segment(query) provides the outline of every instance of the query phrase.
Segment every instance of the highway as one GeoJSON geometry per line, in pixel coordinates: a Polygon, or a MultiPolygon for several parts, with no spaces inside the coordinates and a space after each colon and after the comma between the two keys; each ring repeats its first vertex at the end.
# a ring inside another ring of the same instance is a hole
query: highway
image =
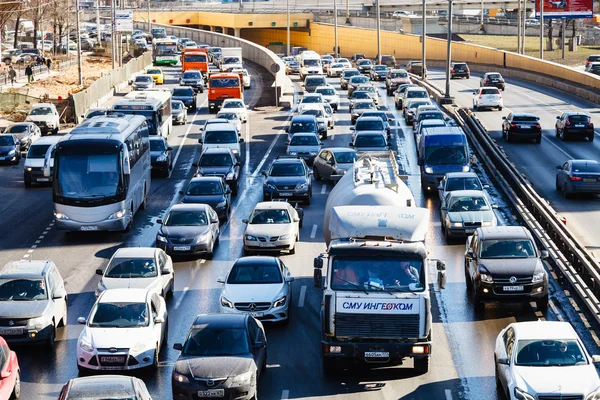
{"type": "MultiPolygon", "coordinates": [[[[409,175],[408,183],[415,195],[417,205],[430,208],[432,216],[427,242],[432,256],[447,260],[448,284],[443,292],[433,288],[433,357],[429,374],[415,376],[409,360],[405,366],[367,371],[358,369],[348,371],[335,378],[325,378],[321,370],[319,353],[321,292],[312,286],[312,259],[326,249],[322,239],[323,210],[331,185],[313,181],[313,203],[305,209],[304,225],[295,255],[281,255],[295,277],[291,320],[288,326],[266,326],[269,351],[267,372],[259,383],[259,398],[265,399],[333,398],[340,399],[496,399],[493,359],[493,346],[497,333],[510,322],[540,319],[571,321],[580,332],[591,354],[600,354],[600,350],[585,323],[576,300],[567,297],[557,281],[551,278],[551,306],[545,317],[528,304],[488,304],[483,312],[475,312],[465,290],[463,267],[464,243],[446,244],[440,230],[438,200],[422,196],[413,136],[388,96],[387,100],[400,122],[392,134],[393,148],[398,151],[400,170],[409,175]]],[[[47,187],[25,189],[22,180],[22,166],[2,166],[0,183],[4,201],[0,206],[4,220],[0,243],[0,262],[25,258],[54,260],[65,280],[69,296],[68,327],[59,329],[55,351],[49,351],[31,347],[17,347],[22,379],[22,399],[55,399],[65,381],[77,376],[75,355],[77,339],[82,327],[75,322],[78,316],[87,316],[94,302],[94,290],[99,280],[94,271],[104,267],[116,248],[124,246],[153,246],[158,226],[155,221],[178,199],[178,192],[192,176],[191,165],[198,157],[199,126],[208,118],[205,95],[200,95],[198,113],[189,117],[191,124],[176,127],[169,138],[176,160],[171,177],[153,180],[147,208],[136,215],[133,228],[130,233],[64,233],[56,230],[52,222],[51,188],[47,187]]],[[[175,296],[168,301],[169,321],[168,345],[161,355],[159,372],[140,374],[155,399],[171,399],[171,368],[178,355],[171,345],[183,341],[195,316],[200,313],[218,312],[220,285],[216,280],[227,272],[236,258],[241,256],[243,223],[255,203],[262,200],[262,179],[259,174],[276,156],[285,154],[285,135],[282,129],[290,113],[262,106],[270,92],[269,73],[249,65],[254,87],[244,93],[246,101],[253,109],[243,131],[245,139],[242,184],[235,200],[230,221],[221,227],[222,236],[213,260],[195,259],[175,259],[175,296]]],[[[334,134],[330,133],[325,146],[346,146],[350,139],[350,120],[345,93],[339,89],[339,78],[329,80],[343,94],[334,134]]],[[[542,145],[513,145],[506,148],[529,149],[535,156],[522,156],[531,171],[546,171],[533,163],[553,154],[559,157],[548,132],[542,145]]],[[[489,192],[500,206],[498,213],[500,220],[512,222],[512,212],[503,198],[492,188],[489,192]]],[[[539,110],[559,106],[545,94],[530,94],[550,104],[537,106],[539,110]]],[[[544,129],[552,128],[555,111],[549,109],[543,121],[544,129]]],[[[590,148],[599,144],[569,143],[565,151],[590,148]]],[[[168,85],[174,85],[178,67],[166,68],[168,85]]],[[[453,88],[459,91],[477,83],[473,78],[468,82],[453,82],[453,88]]],[[[505,93],[505,110],[511,107],[508,96],[513,88],[512,83],[505,93]]],[[[562,160],[550,160],[540,164],[553,166],[562,160]]],[[[490,116],[499,121],[499,112],[489,112],[490,116]]],[[[491,118],[487,126],[500,126],[491,118]]],[[[525,96],[514,94],[515,103],[525,96]]],[[[588,199],[573,204],[593,203],[588,199]]],[[[466,95],[457,93],[459,101],[466,95]]],[[[537,187],[545,181],[535,180],[537,187]]],[[[484,173],[482,179],[489,183],[484,173]]]]}

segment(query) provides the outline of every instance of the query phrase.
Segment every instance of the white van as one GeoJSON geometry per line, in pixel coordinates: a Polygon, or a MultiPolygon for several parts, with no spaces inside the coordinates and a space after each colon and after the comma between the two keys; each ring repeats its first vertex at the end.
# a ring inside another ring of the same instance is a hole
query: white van
{"type": "MultiPolygon", "coordinates": [[[[41,138],[32,144],[27,152],[24,164],[24,184],[26,188],[31,187],[32,183],[48,183],[52,181],[52,173],[51,173],[49,177],[44,177],[43,170],[45,156],[49,148],[55,146],[62,138],[62,136],[47,136],[41,138]]],[[[52,150],[50,161],[50,166],[51,172],[54,162],[54,150],[52,150]]]]}
{"type": "Polygon", "coordinates": [[[302,81],[308,74],[318,74],[323,75],[323,71],[322,67],[321,58],[316,52],[306,51],[301,54],[300,59],[300,67],[299,74],[302,81]]]}
{"type": "Polygon", "coordinates": [[[240,143],[244,143],[244,139],[239,137],[237,129],[232,123],[220,123],[218,124],[209,124],[203,132],[199,142],[202,147],[202,151],[204,151],[208,148],[230,148],[239,160],[241,153],[241,148],[240,143]]]}

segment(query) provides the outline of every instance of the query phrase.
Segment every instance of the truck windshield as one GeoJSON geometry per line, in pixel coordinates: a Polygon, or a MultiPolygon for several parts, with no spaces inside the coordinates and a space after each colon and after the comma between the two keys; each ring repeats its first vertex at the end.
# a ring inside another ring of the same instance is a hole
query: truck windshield
{"type": "Polygon", "coordinates": [[[407,291],[425,291],[423,260],[410,258],[382,256],[374,257],[348,257],[338,256],[333,259],[332,266],[332,279],[331,286],[333,290],[356,291],[396,291],[400,292],[407,291]]]}
{"type": "Polygon", "coordinates": [[[206,55],[202,54],[198,54],[200,55],[184,55],[184,62],[206,62],[207,60],[206,55]]]}
{"type": "Polygon", "coordinates": [[[233,78],[214,78],[210,80],[210,87],[213,88],[235,88],[239,87],[239,79],[233,78]]]}

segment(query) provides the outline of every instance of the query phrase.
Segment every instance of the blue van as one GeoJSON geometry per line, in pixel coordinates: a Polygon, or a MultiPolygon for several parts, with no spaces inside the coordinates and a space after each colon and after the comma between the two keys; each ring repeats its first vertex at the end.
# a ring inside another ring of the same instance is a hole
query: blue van
{"type": "Polygon", "coordinates": [[[423,129],[418,148],[418,161],[421,173],[421,183],[425,194],[436,192],[440,182],[446,173],[453,172],[468,172],[471,170],[470,165],[470,154],[466,136],[462,129],[458,127],[429,127],[423,129]]]}

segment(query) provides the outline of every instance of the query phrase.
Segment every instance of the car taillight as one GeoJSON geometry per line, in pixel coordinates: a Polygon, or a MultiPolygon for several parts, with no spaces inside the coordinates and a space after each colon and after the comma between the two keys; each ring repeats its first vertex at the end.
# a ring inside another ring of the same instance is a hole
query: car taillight
{"type": "Polygon", "coordinates": [[[482,94],[481,95],[480,93],[479,98],[482,99],[482,94]]]}
{"type": "Polygon", "coordinates": [[[497,94],[499,98],[502,98],[502,95],[499,93],[497,94]]]}
{"type": "Polygon", "coordinates": [[[573,181],[578,181],[582,180],[582,178],[577,176],[569,176],[570,180],[573,181]]]}
{"type": "Polygon", "coordinates": [[[570,121],[568,119],[565,124],[565,126],[569,126],[570,125],[570,121]]]}
{"type": "Polygon", "coordinates": [[[517,124],[516,123],[512,123],[510,124],[511,128],[513,128],[517,127],[517,124]]]}
{"type": "Polygon", "coordinates": [[[586,61],[586,66],[590,64],[590,61],[586,61]]]}
{"type": "Polygon", "coordinates": [[[589,123],[589,128],[593,129],[594,127],[593,123],[589,123]]]}
{"type": "Polygon", "coordinates": [[[488,78],[486,78],[485,82],[488,83],[490,82],[490,79],[488,78]]]}
{"type": "Polygon", "coordinates": [[[504,79],[502,78],[500,78],[500,82],[504,83],[504,79]]]}
{"type": "Polygon", "coordinates": [[[455,71],[455,69],[452,69],[451,72],[454,73],[455,71]]]}
{"type": "Polygon", "coordinates": [[[541,129],[541,125],[540,124],[536,124],[535,127],[537,129],[541,129]]]}

